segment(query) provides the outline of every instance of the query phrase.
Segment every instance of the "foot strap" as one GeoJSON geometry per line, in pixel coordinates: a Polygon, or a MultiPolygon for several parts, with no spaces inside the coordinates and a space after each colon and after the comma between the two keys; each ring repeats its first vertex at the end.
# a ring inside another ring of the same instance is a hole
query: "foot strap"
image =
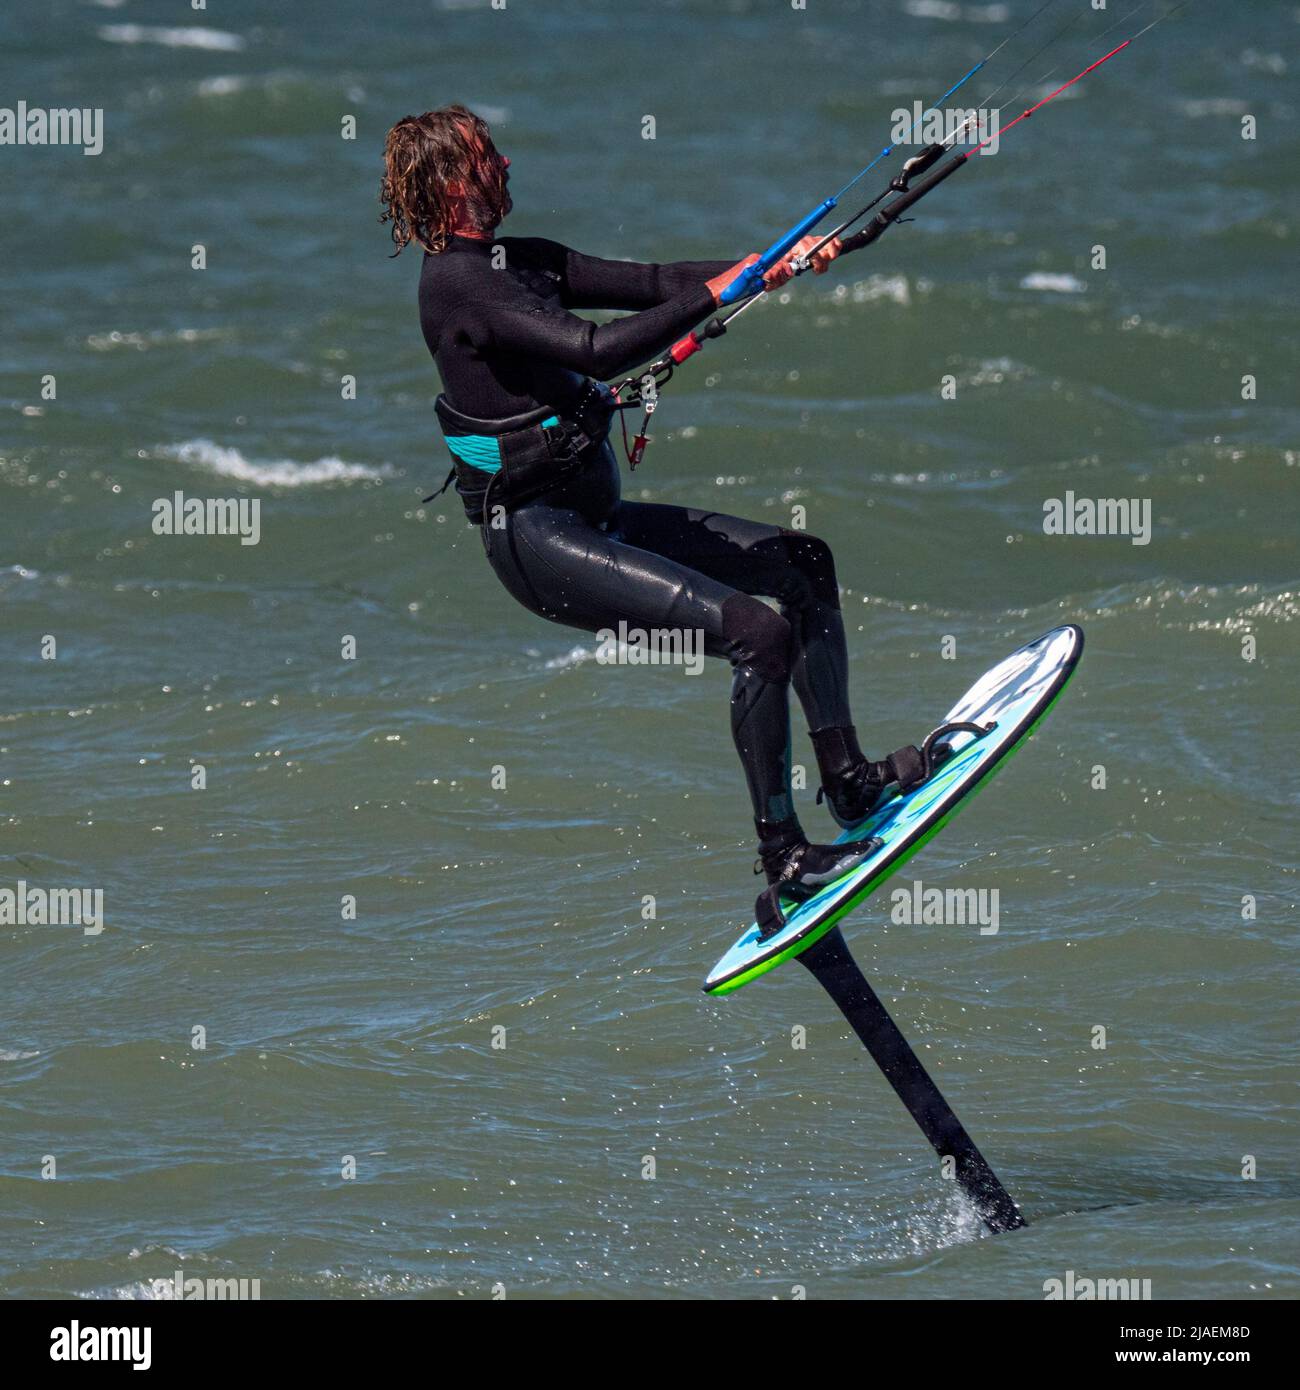
{"type": "Polygon", "coordinates": [[[896,751],[885,760],[891,780],[896,781],[902,793],[909,792],[929,779],[937,768],[951,753],[951,748],[938,748],[939,741],[959,732],[968,732],[980,738],[995,728],[995,723],[984,726],[965,721],[955,721],[943,724],[928,734],[920,748],[910,745],[896,751]]]}
{"type": "Polygon", "coordinates": [[[755,905],[755,919],[759,929],[759,940],[766,940],[784,928],[787,920],[781,908],[779,894],[780,884],[773,884],[757,897],[755,905]]]}
{"type": "MultiPolygon", "coordinates": [[[[784,866],[778,879],[759,894],[755,904],[755,918],[760,930],[760,939],[767,939],[785,926],[786,919],[780,905],[780,891],[789,881],[797,876],[806,846],[793,853],[784,866]]],[[[755,872],[762,871],[763,864],[761,856],[755,867],[755,872]]]]}
{"type": "Polygon", "coordinates": [[[928,760],[922,750],[910,744],[895,751],[883,761],[888,774],[883,780],[886,785],[890,782],[896,782],[902,792],[908,792],[926,780],[929,774],[928,760]]]}

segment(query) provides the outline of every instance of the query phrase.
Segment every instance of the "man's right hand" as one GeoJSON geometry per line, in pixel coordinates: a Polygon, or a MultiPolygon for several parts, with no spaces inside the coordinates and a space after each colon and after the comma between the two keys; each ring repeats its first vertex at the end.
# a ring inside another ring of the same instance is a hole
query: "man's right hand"
{"type": "Polygon", "coordinates": [[[721,294],[737,277],[743,271],[758,261],[760,257],[758,253],[751,253],[747,257],[719,276],[706,282],[713,296],[715,306],[719,305],[721,294]]]}

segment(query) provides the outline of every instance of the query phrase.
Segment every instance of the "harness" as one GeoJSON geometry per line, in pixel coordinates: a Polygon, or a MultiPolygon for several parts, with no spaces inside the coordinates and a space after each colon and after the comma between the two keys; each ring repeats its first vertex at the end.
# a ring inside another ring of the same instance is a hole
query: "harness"
{"type": "Polygon", "coordinates": [[[440,489],[424,499],[425,504],[444,493],[454,480],[469,520],[477,526],[484,523],[489,489],[493,503],[510,511],[579,475],[609,434],[613,403],[612,394],[604,384],[589,380],[577,400],[561,414],[548,405],[510,417],[486,420],[465,415],[451,406],[444,395],[438,395],[434,409],[454,463],[440,489]]]}

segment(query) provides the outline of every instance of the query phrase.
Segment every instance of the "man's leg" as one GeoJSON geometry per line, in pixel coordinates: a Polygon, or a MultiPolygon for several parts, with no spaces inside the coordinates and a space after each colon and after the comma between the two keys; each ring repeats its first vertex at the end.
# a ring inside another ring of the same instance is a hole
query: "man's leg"
{"type": "Polygon", "coordinates": [[[847,648],[833,558],[828,544],[815,536],[724,514],[668,505],[622,502],[614,520],[618,535],[632,544],[673,559],[746,594],[774,597],[792,630],[791,679],[811,730],[850,725],[847,648]]]}
{"type": "Polygon", "coordinates": [[[620,620],[636,628],[702,632],[706,652],[732,662],[731,724],[734,742],[742,763],[757,823],[795,825],[790,784],[790,739],[791,623],[758,599],[654,549],[632,544],[613,528],[608,533],[595,528],[570,509],[533,504],[512,513],[503,532],[491,537],[490,561],[504,584],[522,604],[550,619],[588,631],[618,627],[620,620]]]}

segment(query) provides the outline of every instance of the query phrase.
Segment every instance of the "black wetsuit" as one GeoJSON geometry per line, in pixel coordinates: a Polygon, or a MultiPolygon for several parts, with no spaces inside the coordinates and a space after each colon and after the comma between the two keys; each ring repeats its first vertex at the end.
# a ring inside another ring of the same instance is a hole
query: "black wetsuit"
{"type": "MultiPolygon", "coordinates": [[[[580,475],[509,511],[502,526],[483,525],[488,561],[505,587],[524,606],[552,621],[592,632],[627,623],[630,628],[702,631],[705,651],[733,663],[731,722],[759,826],[791,822],[789,689],[792,683],[813,730],[849,725],[846,646],[832,556],[825,542],[806,534],[705,510],[621,500],[618,463],[608,442],[592,450],[580,475]],[[778,599],[778,613],[755,595],[778,599]]],[[[722,274],[733,262],[650,265],[595,259],[542,239],[500,238],[492,244],[455,237],[443,253],[425,256],[420,285],[420,321],[452,407],[468,416],[497,420],[548,405],[560,414],[591,379],[621,376],[658,354],[714,311],[714,300],[704,281],[722,274]],[[637,310],[600,327],[569,312],[577,307],[637,310]]]]}

